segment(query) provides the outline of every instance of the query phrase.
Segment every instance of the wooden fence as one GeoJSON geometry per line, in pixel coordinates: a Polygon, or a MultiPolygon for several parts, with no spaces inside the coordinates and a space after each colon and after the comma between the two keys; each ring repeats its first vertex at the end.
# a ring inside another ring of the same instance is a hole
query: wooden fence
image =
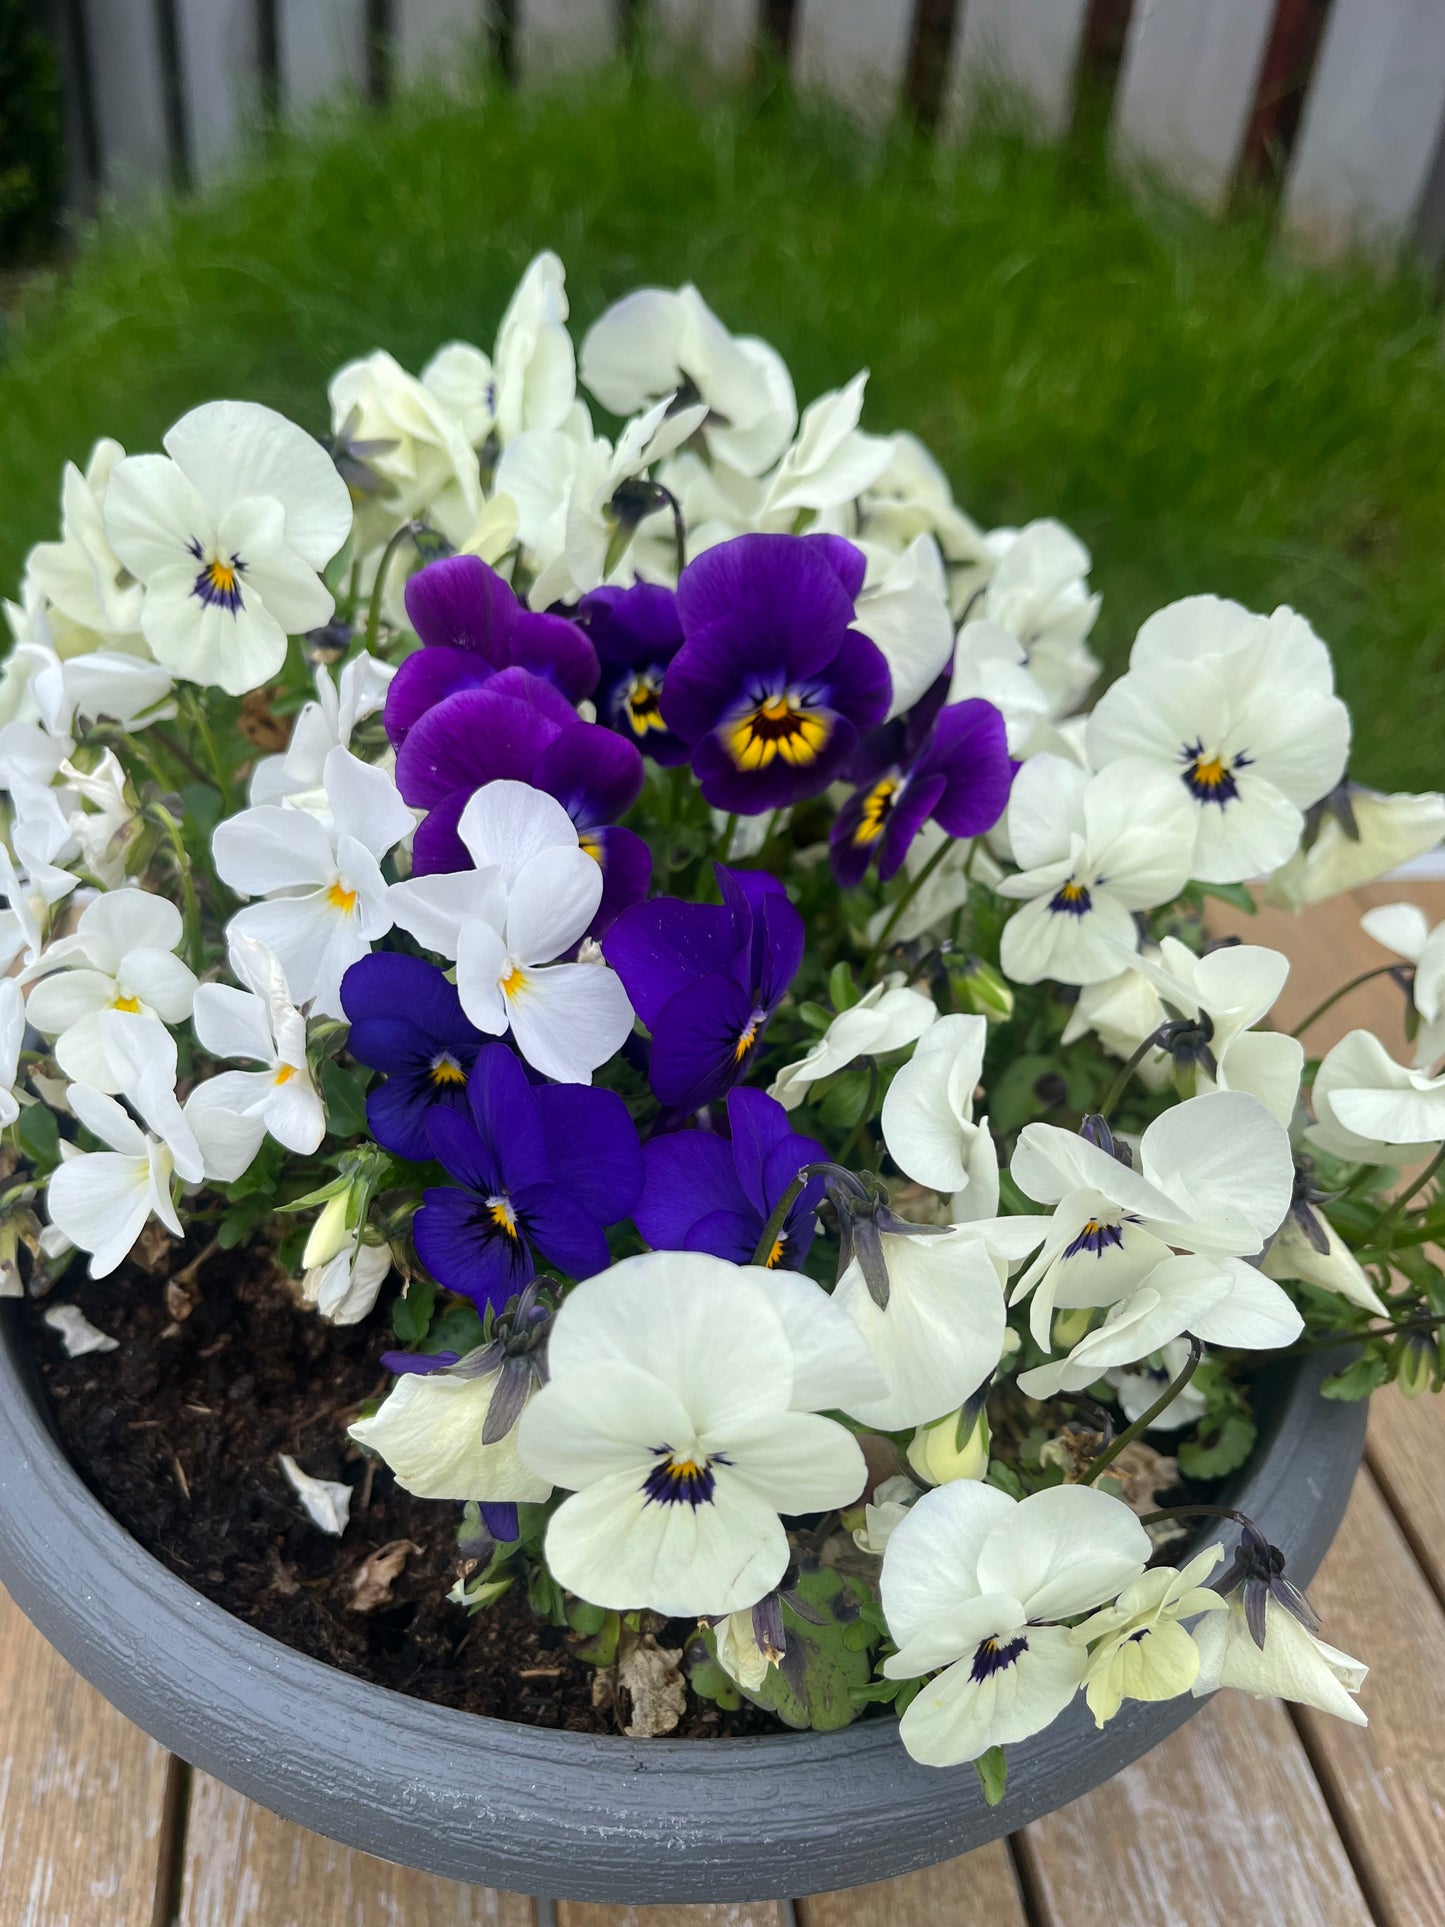
{"type": "Polygon", "coordinates": [[[1001,79],[1026,98],[1044,134],[1065,133],[1084,102],[1107,117],[1116,153],[1164,166],[1208,206],[1223,206],[1241,185],[1266,180],[1278,193],[1282,226],[1325,253],[1354,241],[1415,246],[1434,262],[1445,252],[1445,0],[49,0],[65,66],[72,199],[84,208],[99,195],[132,198],[157,185],[205,183],[232,164],[253,125],[348,90],[381,102],[397,84],[455,68],[465,44],[520,84],[561,67],[599,61],[663,32],[721,68],[743,69],[763,48],[788,62],[801,83],[826,89],[870,113],[900,105],[945,133],[965,119],[982,83],[1001,79]]]}

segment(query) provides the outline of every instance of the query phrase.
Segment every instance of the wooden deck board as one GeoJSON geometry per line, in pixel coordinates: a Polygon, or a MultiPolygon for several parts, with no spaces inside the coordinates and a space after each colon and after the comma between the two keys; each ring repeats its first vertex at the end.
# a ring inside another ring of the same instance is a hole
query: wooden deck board
{"type": "Polygon", "coordinates": [[[1445,1458],[1445,1395],[1408,1401],[1393,1386],[1377,1394],[1371,1402],[1367,1456],[1381,1490],[1437,1598],[1445,1607],[1445,1486],[1440,1477],[1445,1458]]]}
{"type": "Polygon", "coordinates": [[[179,1927],[533,1927],[534,1907],[528,1898],[460,1884],[401,1868],[342,1846],[281,1819],[200,1772],[194,1778],[187,1820],[179,1927]]]}
{"type": "Polygon", "coordinates": [[[1030,1927],[1009,1848],[1000,1841],[927,1870],[889,1881],[800,1900],[796,1905],[798,1927],[946,1927],[1030,1927]]]}
{"type": "Polygon", "coordinates": [[[167,1753],[121,1717],[58,1656],[0,1588],[0,1922],[5,1927],[154,1927],[159,1889],[169,1883],[174,1774],[167,1753]]]}
{"type": "Polygon", "coordinates": [[[695,1906],[604,1906],[572,1902],[557,1903],[557,1927],[787,1927],[785,1911],[777,1902],[766,1901],[721,1903],[695,1906]]]}

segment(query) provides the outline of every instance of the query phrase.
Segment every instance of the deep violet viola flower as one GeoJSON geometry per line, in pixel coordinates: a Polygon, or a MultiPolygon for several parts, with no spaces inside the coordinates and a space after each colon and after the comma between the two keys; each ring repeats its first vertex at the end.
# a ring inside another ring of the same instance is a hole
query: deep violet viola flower
{"type": "Polygon", "coordinates": [[[651,1033],[649,1077],[654,1093],[675,1117],[683,1115],[723,1095],[746,1074],[768,1023],[800,964],[804,946],[804,923],[778,879],[759,871],[735,871],[716,865],[723,905],[699,905],[664,897],[626,909],[602,939],[603,954],[622,981],[638,1015],[651,1033]]]}
{"type": "Polygon", "coordinates": [[[472,861],[456,830],[463,808],[477,789],[500,777],[524,781],[561,801],[577,827],[582,845],[604,869],[604,894],[590,933],[601,934],[621,909],[644,898],[651,875],[651,854],[641,838],[616,823],[638,797],[645,775],[639,752],[612,730],[582,721],[555,687],[523,668],[501,670],[484,685],[447,696],[413,725],[397,754],[396,779],[401,795],[413,807],[428,810],[412,844],[415,875],[465,870],[472,861]]]}
{"type": "Polygon", "coordinates": [[[834,876],[842,886],[855,886],[875,860],[879,877],[886,882],[898,871],[916,835],[931,817],[953,838],[976,836],[994,827],[1008,802],[1014,766],[1009,756],[1003,717],[989,701],[974,697],[940,709],[925,699],[909,715],[866,736],[847,774],[859,785],[841,809],[830,834],[830,862],[834,876]]]}
{"type": "Polygon", "coordinates": [[[637,1134],[621,1097],[605,1090],[577,1085],[532,1085],[517,1056],[503,1043],[487,1043],[477,1055],[467,1087],[467,1110],[434,1108],[427,1119],[431,1148],[456,1185],[427,1189],[412,1228],[418,1256],[441,1285],[499,1311],[533,1277],[538,1256],[574,1280],[589,1277],[610,1263],[604,1228],[631,1213],[645,1176],[637,1134]]]}
{"type": "Polygon", "coordinates": [[[485,684],[497,671],[516,666],[526,668],[552,684],[573,703],[592,693],[600,673],[593,647],[575,623],[562,617],[525,610],[506,581],[476,556],[454,554],[426,565],[410,578],[404,592],[408,618],[424,646],[401,663],[387,693],[383,721],[392,744],[399,747],[414,724],[438,702],[460,690],[485,684]]]}
{"type": "Polygon", "coordinates": [[[629,587],[603,586],[581,599],[577,618],[593,643],[602,670],[594,699],[599,720],[617,731],[660,765],[675,765],[689,760],[689,747],[666,726],[659,701],[667,669],[684,639],[674,591],[658,585],[638,582],[629,587]]]}
{"type": "MultiPolygon", "coordinates": [[[[827,1161],[827,1152],[816,1140],[794,1133],[782,1105],[762,1091],[736,1087],[727,1097],[730,1138],[705,1130],[690,1130],[653,1138],[644,1148],[645,1183],[632,1213],[639,1232],[652,1248],[706,1252],[742,1265],[751,1263],[769,1216],[803,1166],[827,1161]]],[[[823,1179],[812,1180],[797,1197],[765,1262],[769,1268],[799,1269],[812,1241],[815,1209],[823,1193],[823,1179]]]]}
{"type": "Polygon", "coordinates": [[[457,990],[438,967],[419,958],[376,951],[352,966],[342,979],[340,1000],[351,1027],[347,1046],[356,1060],[386,1074],[367,1094],[367,1122],[374,1140],[396,1155],[421,1163],[433,1157],[426,1119],[438,1108],[465,1109],[468,1081],[479,1049],[485,1040],[464,1015],[457,990]]]}
{"type": "Polygon", "coordinates": [[[753,815],[821,793],[847,763],[862,732],[882,722],[891,700],[891,681],[884,657],[872,641],[851,626],[865,570],[862,553],[840,537],[748,534],[720,544],[689,562],[678,582],[677,605],[685,639],[668,670],[660,701],[664,721],[691,749],[693,766],[706,801],[714,808],[753,815]]]}

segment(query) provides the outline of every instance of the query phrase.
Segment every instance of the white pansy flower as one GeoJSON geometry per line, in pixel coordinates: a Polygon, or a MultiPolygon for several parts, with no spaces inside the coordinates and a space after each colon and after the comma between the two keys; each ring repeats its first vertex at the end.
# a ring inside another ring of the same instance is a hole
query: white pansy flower
{"type": "Polygon", "coordinates": [[[1398,1065],[1374,1034],[1359,1029],[1351,1032],[1325,1056],[1312,1091],[1317,1123],[1305,1134],[1322,1148],[1346,1159],[1410,1164],[1432,1154],[1445,1138],[1445,1077],[1398,1065]]]}
{"type": "Polygon", "coordinates": [[[779,354],[761,339],[731,336],[691,283],[675,291],[647,287],[633,292],[606,310],[582,340],[580,379],[603,406],[622,418],[640,412],[661,398],[676,393],[707,405],[699,431],[712,457],[748,476],[759,475],[776,461],[786,447],[798,419],[792,379],[779,354]]]}
{"type": "Polygon", "coordinates": [[[335,603],[320,574],[345,541],[352,525],[350,497],[328,454],[309,434],[274,411],[252,402],[221,401],[204,404],[179,420],[164,436],[165,455],[130,456],[118,462],[110,477],[105,506],[106,535],[125,565],[145,586],[141,629],[156,658],[178,677],[243,695],[277,673],[285,658],[288,636],[318,628],[331,617],[335,603]]]}
{"type": "Polygon", "coordinates": [[[496,380],[490,356],[473,344],[455,339],[439,348],[421,372],[420,382],[456,420],[471,447],[479,450],[495,426],[496,380]]]}
{"type": "Polygon", "coordinates": [[[976,1759],[992,1747],[1017,1742],[1049,1725],[1066,1707],[1083,1681],[1087,1655],[1058,1621],[1110,1601],[1140,1576],[1151,1549],[1147,1533],[1123,1502],[1085,1486],[1055,1486],[1018,1502],[983,1482],[955,1481],[924,1494],[894,1530],[886,1546],[880,1585],[884,1614],[898,1651],[883,1663],[886,1677],[906,1679],[944,1669],[921,1689],[903,1716],[899,1733],[911,1757],[925,1765],[948,1766],[976,1759]]]}
{"type": "Polygon", "coordinates": [[[887,466],[862,495],[859,513],[859,535],[900,554],[922,533],[935,539],[951,581],[950,606],[957,617],[993,563],[982,531],[955,502],[946,475],[921,440],[902,431],[890,437],[891,451],[887,466]]]}
{"type": "Polygon", "coordinates": [[[119,890],[125,883],[128,851],[141,827],[139,810],[127,774],[113,750],[107,748],[93,769],[82,772],[66,759],[58,771],[71,795],[92,807],[75,809],[69,814],[68,825],[84,868],[109,891],[119,890]]]}
{"type": "Polygon", "coordinates": [[[1266,619],[1222,598],[1198,595],[1170,605],[1145,621],[1132,647],[1129,671],[1104,693],[1089,719],[1085,737],[1091,763],[1167,772],[1189,802],[1196,832],[1191,874],[1201,881],[1236,882],[1276,868],[1294,853],[1304,827],[1304,812],[1338,783],[1349,751],[1349,714],[1335,694],[1329,652],[1304,618],[1285,606],[1266,619]]]}
{"type": "MultiPolygon", "coordinates": [[[[58,745],[52,765],[74,748],[70,738],[78,717],[113,720],[128,730],[175,713],[166,700],[173,683],[168,671],[152,659],[138,635],[131,646],[94,646],[81,651],[61,647],[68,639],[33,584],[26,583],[26,609],[8,602],[4,605],[16,643],[0,680],[0,723],[38,723],[58,745]]],[[[12,752],[13,740],[4,746],[12,752]]]]}
{"type": "Polygon", "coordinates": [[[116,1092],[105,1039],[110,1012],[175,1025],[190,1015],[197,982],[192,970],[173,954],[184,934],[180,911],[166,899],[138,888],[124,888],[97,897],[82,912],[73,934],[51,945],[27,974],[40,977],[29,995],[29,1022],[55,1042],[55,1059],[66,1076],[105,1092],[116,1092]]]}
{"type": "Polygon", "coordinates": [[[420,1498],[493,1503],[540,1503],[551,1496],[553,1482],[530,1469],[519,1454],[517,1425],[512,1425],[494,1442],[484,1442],[483,1435],[502,1372],[500,1368],[478,1375],[443,1370],[402,1375],[374,1414],[350,1426],[349,1437],[384,1459],[401,1486],[420,1498]]]}
{"type": "Polygon", "coordinates": [[[1162,937],[1157,956],[1133,956],[1129,965],[1150,982],[1172,1016],[1188,1020],[1208,1031],[1206,1047],[1214,1064],[1197,1059],[1198,1087],[1203,1093],[1215,1088],[1245,1091],[1257,1097],[1283,1123],[1289,1123],[1297,1101],[1305,1051],[1299,1039],[1275,1031],[1253,1029],[1275,1004],[1289,974],[1289,961],[1282,953],[1256,945],[1224,945],[1200,957],[1173,936],[1162,937]]]}
{"type": "Polygon", "coordinates": [[[125,458],[125,449],[113,439],[103,438],[95,443],[83,474],[73,463],[66,463],[62,484],[62,540],[37,544],[25,561],[27,574],[68,621],[101,637],[130,636],[139,629],[143,589],[120,561],[105,532],[104,509],[107,486],[117,463],[125,458]]]}
{"type": "Polygon", "coordinates": [[[854,1542],[858,1549],[875,1557],[881,1557],[892,1533],[924,1489],[907,1476],[899,1474],[883,1481],[875,1488],[872,1498],[864,1505],[864,1524],[853,1531],[854,1542]]]}
{"type": "Polygon", "coordinates": [[[299,1156],[316,1151],[325,1133],[325,1109],[308,1069],[305,1018],[291,1001],[282,965],[261,945],[238,934],[230,946],[231,967],[246,989],[211,983],[197,988],[191,1017],[199,1043],[213,1058],[250,1060],[262,1066],[259,1070],[223,1072],[198,1085],[186,1101],[185,1114],[202,1148],[209,1179],[232,1183],[250,1167],[267,1133],[299,1156]]]}
{"type": "Polygon", "coordinates": [[[532,1399],[518,1425],[520,1458],[538,1476],[572,1491],[550,1521],[546,1541],[547,1567],[560,1585],[599,1606],[711,1617],[749,1608],[777,1586],[787,1566],[790,1545],[780,1517],[851,1505],[867,1483],[866,1465],[856,1441],[843,1427],[817,1413],[859,1385],[867,1360],[847,1347],[852,1329],[835,1315],[823,1290],[798,1276],[785,1302],[773,1290],[776,1276],[700,1254],[654,1253],[625,1261],[578,1286],[563,1303],[548,1343],[550,1381],[532,1399]]]}
{"type": "Polygon", "coordinates": [[[374,1308],[381,1286],[392,1269],[393,1260],[389,1243],[368,1241],[359,1229],[348,1232],[339,1247],[320,1263],[306,1267],[300,1281],[302,1301],[315,1309],[325,1321],[341,1326],[360,1323],[374,1308]]]}
{"type": "Polygon", "coordinates": [[[938,545],[930,534],[921,534],[896,558],[865,542],[858,543],[868,564],[868,577],[856,603],[855,626],[872,640],[883,655],[889,671],[893,695],[886,720],[892,720],[913,707],[943,671],[953,647],[953,627],[948,605],[948,585],[938,545]]]}
{"type": "Polygon", "coordinates": [[[1085,644],[1102,599],[1088,590],[1089,551],[1067,528],[1053,519],[1039,519],[1020,529],[1002,528],[990,531],[985,542],[992,565],[969,614],[1006,630],[1021,641],[1031,675],[1048,696],[1053,716],[1067,715],[1082,700],[1099,671],[1099,662],[1085,644]]]}
{"type": "Polygon", "coordinates": [[[911,1058],[894,1076],[882,1108],[881,1125],[888,1152],[899,1169],[916,1182],[954,1196],[955,1214],[966,1215],[970,1218],[991,1218],[998,1209],[998,1160],[986,1119],[973,1120],[973,1097],[981,1075],[988,1030],[987,1019],[976,1015],[945,1015],[922,1034],[911,1058]]]}
{"type": "MultiPolygon", "coordinates": [[[[1129,1059],[1143,1038],[1158,1030],[1167,1017],[1155,985],[1138,970],[1126,967],[1118,975],[1081,987],[1060,1040],[1068,1045],[1092,1032],[1107,1051],[1119,1059],[1129,1059]]],[[[1154,1052],[1141,1062],[1136,1073],[1147,1088],[1158,1090],[1169,1080],[1170,1062],[1162,1053],[1154,1052]]],[[[1158,955],[1156,946],[1146,946],[1143,955],[1158,955]]]]}
{"type": "Polygon", "coordinates": [[[894,457],[890,440],[870,435],[857,429],[868,375],[864,369],[842,389],[822,395],[803,411],[796,438],[769,479],[761,510],[769,526],[789,528],[800,509],[824,513],[853,502],[878,480],[894,457]]]}
{"type": "Polygon", "coordinates": [[[841,1408],[865,1426],[888,1432],[928,1423],[957,1408],[983,1383],[999,1362],[1004,1346],[1005,1306],[998,1268],[985,1238],[966,1225],[942,1235],[882,1235],[881,1242],[889,1289],[886,1306],[877,1305],[857,1259],[841,1275],[832,1298],[858,1326],[886,1384],[881,1395],[846,1402],[841,1408]]]}
{"type": "Polygon", "coordinates": [[[1269,1247],[1261,1266],[1267,1276],[1280,1281],[1297,1280],[1331,1292],[1377,1316],[1388,1316],[1387,1308],[1361,1265],[1322,1211],[1306,1204],[1314,1237],[1307,1231],[1297,1209],[1290,1211],[1269,1247]],[[1315,1238],[1323,1241],[1323,1250],[1315,1238]]]}
{"type": "Polygon", "coordinates": [[[965,623],[957,633],[948,698],[949,704],[976,697],[990,701],[1004,717],[1009,752],[1018,759],[1026,756],[1031,748],[1044,746],[1042,738],[1054,710],[1049,693],[1030,668],[1024,644],[1014,633],[995,621],[976,619],[965,623]]]}
{"type": "Polygon", "coordinates": [[[788,1110],[794,1109],[806,1099],[809,1086],[842,1070],[860,1056],[882,1056],[915,1043],[939,1015],[930,996],[905,986],[897,974],[872,987],[855,1005],[838,1014],[804,1058],[780,1070],[768,1092],[788,1110]]]}
{"type": "Polygon", "coordinates": [[[1317,807],[1319,819],[1313,835],[1272,878],[1265,893],[1266,901],[1297,911],[1373,881],[1435,848],[1445,836],[1445,795],[1438,793],[1383,793],[1347,782],[1317,807]]]}
{"type": "Polygon", "coordinates": [[[108,1080],[142,1119],[144,1129],[116,1099],[84,1084],[71,1084],[67,1096],[71,1110],[80,1123],[109,1148],[99,1152],[74,1152],[65,1158],[48,1183],[47,1204],[52,1223],[73,1245],[91,1253],[90,1275],[101,1278],[118,1268],[153,1214],[177,1237],[185,1235],[170,1192],[173,1176],[194,1184],[204,1176],[202,1156],[175,1096],[176,1054],[174,1041],[157,1020],[104,1013],[99,1020],[100,1039],[108,1058],[108,1080]]]}
{"type": "Polygon", "coordinates": [[[379,861],[412,829],[414,820],[390,776],[337,747],[327,754],[322,772],[328,813],[324,819],[302,809],[269,804],[247,809],[219,825],[212,840],[217,875],[239,893],[268,899],[246,906],[230,921],[229,934],[256,940],[279,960],[292,996],[319,1015],[341,1017],[340,981],[350,965],[369,953],[372,943],[391,928],[395,917],[379,861]]]}
{"type": "Polygon", "coordinates": [[[1193,1634],[1201,1662],[1192,1690],[1195,1697],[1203,1697],[1225,1686],[1259,1698],[1279,1698],[1311,1706],[1356,1725],[1365,1726],[1369,1721],[1355,1699],[1368,1673],[1363,1664],[1316,1637],[1284,1606],[1270,1595],[1263,1604],[1263,1645],[1257,1644],[1251,1633],[1242,1596],[1238,1592],[1228,1600],[1228,1612],[1206,1618],[1193,1634]]]}
{"type": "Polygon", "coordinates": [[[1223,1546],[1214,1543],[1180,1569],[1163,1565],[1149,1570],[1122,1591],[1115,1600],[1069,1632],[1073,1644],[1090,1649],[1084,1682],[1087,1705],[1100,1729],[1115,1716],[1125,1699],[1153,1702],[1174,1698],[1192,1689],[1200,1672],[1200,1650],[1183,1620],[1227,1610],[1227,1602],[1203,1583],[1224,1557],[1223,1546]]]}
{"type": "Polygon", "coordinates": [[[1427,1071],[1445,1056],[1445,921],[1431,929],[1428,918],[1418,905],[1401,902],[1372,908],[1362,917],[1362,927],[1374,940],[1415,966],[1410,998],[1421,1022],[1415,1039],[1414,1068],[1427,1071]]]}
{"type": "MultiPolygon", "coordinates": [[[[1023,1128],[1009,1170],[1023,1194],[1054,1209],[1039,1254],[1017,1283],[1012,1303],[1035,1294],[1029,1321],[1037,1343],[1047,1346],[1053,1310],[1111,1306],[1124,1299],[1175,1250],[1200,1253],[1221,1263],[1239,1291],[1298,1320],[1281,1291],[1240,1260],[1260,1252],[1281,1223],[1293,1197],[1294,1168],[1287,1130],[1255,1099],[1245,1093],[1219,1092],[1188,1100],[1155,1119],[1142,1135],[1132,1167],[1084,1136],[1037,1122],[1023,1128]]],[[[1175,1332],[1166,1332],[1154,1343],[1107,1364],[1126,1363],[1157,1348],[1175,1332]]],[[[1216,1343],[1210,1330],[1196,1335],[1216,1343]]]]}
{"type": "MultiPolygon", "coordinates": [[[[38,793],[44,804],[35,814],[17,814],[10,824],[10,847],[0,843],[0,962],[0,970],[7,970],[18,957],[29,966],[40,956],[52,906],[74,890],[79,880],[52,860],[73,847],[68,826],[54,794],[47,790],[38,793]]],[[[29,787],[12,777],[11,794],[17,805],[30,803],[29,787]]]]}
{"type": "Polygon", "coordinates": [[[0,978],[0,1130],[17,1121],[20,1107],[15,1094],[19,1059],[26,1028],[25,1002],[21,985],[14,977],[0,978]]]}
{"type": "Polygon", "coordinates": [[[325,667],[318,666],[315,673],[316,698],[305,703],[296,716],[287,750],[281,754],[258,759],[250,782],[249,801],[254,805],[287,801],[323,814],[327,808],[324,785],[325,760],[334,748],[347,748],[358,724],[381,710],[396,666],[378,661],[363,651],[344,665],[335,681],[325,667]]]}
{"type": "Polygon", "coordinates": [[[405,520],[423,513],[451,540],[460,542],[476,521],[483,504],[478,457],[461,421],[428,387],[404,370],[389,353],[380,350],[339,368],[329,387],[333,434],[366,449],[366,466],[385,486],[384,496],[362,500],[358,508],[358,529],[365,546],[377,545],[405,520]]]}
{"type": "MultiPolygon", "coordinates": [[[[1110,1367],[1103,1374],[1130,1425],[1139,1420],[1156,1402],[1166,1387],[1180,1376],[1191,1355],[1190,1341],[1177,1337],[1160,1346],[1157,1365],[1144,1361],[1124,1367],[1110,1367]]],[[[1203,1416],[1208,1404],[1207,1396],[1191,1378],[1149,1428],[1153,1431],[1181,1431],[1193,1426],[1203,1416]]]]}
{"type": "Polygon", "coordinates": [[[1056,755],[1037,755],[1025,763],[1015,779],[1006,816],[1008,836],[1021,873],[1001,880],[1000,893],[1027,900],[1004,928],[1001,951],[1002,970],[1016,983],[1036,983],[1045,978],[1080,985],[1106,980],[1118,972],[1121,948],[1132,952],[1139,941],[1133,913],[1172,901],[1187,880],[1194,832],[1188,802],[1179,786],[1154,769],[1106,770],[1094,777],[1056,755]]]}
{"type": "Polygon", "coordinates": [[[566,325],[568,310],[563,264],[553,252],[543,250],[528,265],[500,322],[492,359],[496,384],[495,419],[497,434],[504,447],[525,430],[552,430],[565,420],[575,401],[575,355],[566,325]]]}
{"type": "Polygon", "coordinates": [[[475,793],[461,815],[457,830],[477,866],[471,871],[414,878],[392,887],[391,908],[397,922],[426,947],[457,961],[457,989],[465,1012],[478,1029],[497,1037],[510,1029],[518,1051],[535,1069],[562,1082],[590,1083],[592,1072],[616,1053],[633,1027],[633,1012],[621,981],[604,962],[559,962],[581,939],[596,913],[602,890],[601,868],[580,848],[577,830],[559,802],[524,783],[499,779],[475,793]]]}

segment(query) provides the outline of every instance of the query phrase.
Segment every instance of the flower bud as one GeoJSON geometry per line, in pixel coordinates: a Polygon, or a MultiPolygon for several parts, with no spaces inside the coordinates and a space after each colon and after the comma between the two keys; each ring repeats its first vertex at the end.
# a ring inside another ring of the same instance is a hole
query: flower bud
{"type": "Polygon", "coordinates": [[[353,1242],[354,1233],[347,1223],[349,1198],[349,1187],[338,1192],[327,1201],[311,1230],[302,1257],[303,1270],[312,1270],[328,1263],[353,1242]]]}
{"type": "Polygon", "coordinates": [[[997,968],[971,954],[948,960],[948,975],[960,1011],[983,1016],[991,1022],[1005,1022],[1012,1018],[1015,1005],[1014,990],[997,968]]]}
{"type": "Polygon", "coordinates": [[[905,1455],[913,1472],[928,1484],[936,1486],[962,1479],[981,1480],[987,1473],[991,1440],[990,1428],[982,1406],[975,1410],[968,1403],[957,1411],[927,1425],[918,1427],[905,1455]]]}
{"type": "Polygon", "coordinates": [[[1398,1346],[1395,1356],[1395,1379],[1404,1397],[1414,1399],[1431,1390],[1441,1365],[1440,1342],[1434,1335],[1417,1331],[1404,1337],[1398,1346]]]}
{"type": "Polygon", "coordinates": [[[1093,1310],[1088,1307],[1061,1310],[1055,1314],[1052,1333],[1052,1343],[1055,1351],[1070,1351],[1083,1339],[1091,1328],[1094,1316],[1093,1310]]]}

